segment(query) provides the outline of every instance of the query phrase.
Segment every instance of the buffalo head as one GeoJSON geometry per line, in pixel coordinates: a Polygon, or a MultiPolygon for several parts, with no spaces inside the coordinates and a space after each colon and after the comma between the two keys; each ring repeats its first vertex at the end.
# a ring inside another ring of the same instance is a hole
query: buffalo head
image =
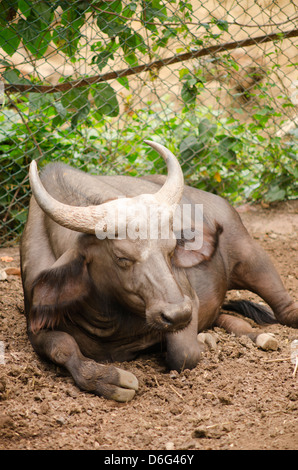
{"type": "MultiPolygon", "coordinates": [[[[40,208],[58,225],[82,234],[78,236],[69,256],[65,252],[58,266],[69,259],[81,260],[77,264],[85,272],[78,277],[61,280],[59,294],[64,302],[70,297],[83,294],[84,290],[88,291],[90,284],[108,293],[138,316],[146,317],[146,322],[149,327],[167,332],[183,329],[191,322],[192,310],[191,289],[186,279],[181,283],[181,276],[175,266],[183,267],[183,257],[179,260],[180,246],[178,251],[173,226],[174,213],[181,199],[184,186],[183,174],[177,159],[170,151],[161,145],[153,142],[146,142],[152,147],[157,150],[167,164],[168,175],[162,187],[154,194],[142,194],[137,196],[114,199],[99,205],[93,205],[86,207],[68,205],[53,198],[44,187],[38,175],[36,163],[32,162],[30,169],[30,180],[33,194],[40,208]]],[[[47,282],[43,278],[35,288],[36,298],[45,298],[48,294],[47,282]]]]}

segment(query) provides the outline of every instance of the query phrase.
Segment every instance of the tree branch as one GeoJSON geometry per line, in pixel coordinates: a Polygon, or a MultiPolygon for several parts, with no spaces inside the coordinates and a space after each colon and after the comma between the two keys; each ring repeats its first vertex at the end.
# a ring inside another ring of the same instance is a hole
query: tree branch
{"type": "Polygon", "coordinates": [[[6,93],[23,92],[48,93],[64,92],[74,88],[78,88],[102,82],[138,74],[150,70],[159,69],[166,66],[185,61],[190,60],[208,55],[224,52],[230,50],[252,46],[258,44],[262,44],[278,40],[294,37],[298,37],[298,29],[294,29],[286,32],[269,34],[234,42],[228,42],[218,45],[211,46],[195,51],[180,54],[146,64],[103,74],[62,83],[58,85],[8,84],[4,84],[4,89],[6,93]]]}

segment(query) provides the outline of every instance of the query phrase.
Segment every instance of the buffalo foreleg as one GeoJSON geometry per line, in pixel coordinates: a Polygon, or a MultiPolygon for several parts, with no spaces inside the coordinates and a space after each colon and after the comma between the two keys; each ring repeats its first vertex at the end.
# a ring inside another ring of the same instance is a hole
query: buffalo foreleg
{"type": "Polygon", "coordinates": [[[107,398],[121,402],[125,402],[129,401],[133,398],[138,387],[138,382],[135,376],[130,373],[112,366],[101,365],[94,361],[83,356],[74,338],[67,333],[59,331],[42,330],[35,334],[30,335],[31,343],[38,354],[47,358],[58,365],[66,368],[70,373],[79,388],[107,398]]]}
{"type": "Polygon", "coordinates": [[[298,302],[294,302],[285,288],[278,273],[269,257],[261,247],[252,240],[244,239],[238,248],[241,261],[236,264],[232,274],[230,289],[247,289],[259,295],[272,309],[278,322],[291,327],[298,328],[298,302]]]}

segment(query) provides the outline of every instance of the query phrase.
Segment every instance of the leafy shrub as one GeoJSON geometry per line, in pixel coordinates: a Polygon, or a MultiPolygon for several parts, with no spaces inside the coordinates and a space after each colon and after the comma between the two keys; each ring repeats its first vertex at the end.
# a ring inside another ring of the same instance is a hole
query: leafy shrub
{"type": "MultiPolygon", "coordinates": [[[[265,103],[255,111],[250,123],[243,123],[211,109],[199,107],[197,98],[204,89],[206,80],[202,68],[190,66],[191,70],[183,67],[179,72],[183,110],[177,114],[168,107],[162,111],[150,103],[142,109],[120,115],[119,98],[114,88],[108,82],[101,82],[87,87],[73,88],[63,93],[28,93],[8,94],[1,108],[0,123],[0,214],[3,222],[2,239],[6,241],[21,231],[26,216],[29,196],[28,167],[31,159],[37,159],[40,167],[56,159],[95,173],[123,173],[134,176],[148,173],[165,172],[164,162],[143,141],[151,138],[164,144],[178,156],[184,172],[186,183],[222,195],[235,204],[248,200],[255,201],[262,199],[274,201],[297,196],[297,140],[294,133],[287,139],[277,138],[274,125],[275,112],[266,88],[274,85],[273,81],[264,84],[255,82],[262,88],[265,103]]],[[[192,2],[176,0],[166,3],[159,0],[109,1],[90,1],[80,0],[76,2],[37,0],[1,0],[0,5],[0,47],[7,55],[0,60],[3,82],[11,86],[9,93],[16,92],[15,85],[48,85],[47,78],[40,75],[36,61],[46,57],[49,46],[67,62],[77,65],[84,59],[100,73],[108,66],[113,70],[119,56],[129,68],[160,59],[172,40],[183,46],[175,52],[195,51],[219,40],[222,34],[228,31],[228,22],[214,18],[205,23],[194,15],[192,2]],[[33,67],[34,73],[25,77],[10,58],[22,47],[26,52],[26,63],[33,67]],[[84,27],[89,20],[96,29],[96,40],[90,45],[91,55],[87,58],[81,54],[88,38],[84,34],[84,27]],[[198,34],[193,33],[194,24],[198,34]]],[[[238,64],[227,54],[220,54],[220,63],[225,63],[228,75],[238,70],[238,64]]],[[[120,74],[118,80],[124,88],[129,89],[128,78],[120,74]]],[[[60,78],[59,84],[69,86],[75,76],[60,78]]],[[[153,83],[158,71],[150,68],[149,76],[153,83]]],[[[93,78],[83,75],[80,79],[93,78]]]]}
{"type": "Polygon", "coordinates": [[[144,144],[144,140],[151,139],[164,144],[178,157],[185,175],[185,182],[198,188],[224,196],[233,204],[264,199],[270,202],[297,196],[297,140],[294,135],[288,141],[278,137],[267,138],[263,136],[264,121],[261,125],[257,118],[249,125],[240,124],[237,120],[225,117],[211,109],[203,108],[190,110],[186,108],[180,115],[171,112],[170,107],[163,113],[148,104],[147,109],[127,113],[118,128],[110,125],[114,117],[88,115],[74,127],[72,116],[71,123],[63,120],[63,125],[57,126],[57,103],[59,104],[60,114],[66,116],[67,111],[62,108],[66,100],[48,103],[45,99],[37,103],[36,97],[30,96],[28,100],[24,99],[17,112],[7,108],[0,118],[0,158],[2,169],[0,179],[0,209],[4,215],[6,231],[20,231],[25,220],[30,188],[27,177],[28,165],[32,159],[38,159],[40,167],[52,161],[59,160],[95,174],[123,174],[138,176],[147,173],[167,173],[164,163],[157,155],[155,151],[144,144]]]}

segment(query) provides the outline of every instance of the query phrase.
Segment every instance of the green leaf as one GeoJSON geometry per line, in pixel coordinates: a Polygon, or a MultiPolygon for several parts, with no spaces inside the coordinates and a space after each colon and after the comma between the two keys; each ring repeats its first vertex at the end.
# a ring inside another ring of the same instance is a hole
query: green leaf
{"type": "Polygon", "coordinates": [[[18,22],[16,26],[18,32],[21,36],[23,41],[24,46],[28,48],[31,53],[38,58],[42,58],[46,52],[52,38],[49,30],[45,29],[43,23],[36,20],[35,15],[30,15],[26,21],[22,17],[18,22]]]}
{"type": "Polygon", "coordinates": [[[96,107],[96,113],[98,116],[107,115],[113,117],[117,116],[119,113],[119,106],[115,90],[107,83],[99,83],[94,85],[91,91],[94,98],[94,102],[96,107]]]}
{"type": "Polygon", "coordinates": [[[137,3],[133,1],[132,1],[128,3],[129,4],[125,6],[122,13],[123,16],[131,18],[134,14],[136,11],[137,7],[137,3]]]}
{"type": "Polygon", "coordinates": [[[239,140],[235,137],[231,137],[224,135],[220,135],[215,139],[219,141],[218,148],[219,152],[222,158],[228,160],[236,161],[236,154],[234,150],[234,147],[238,141],[239,140]]]}
{"type": "Polygon", "coordinates": [[[23,78],[22,75],[20,77],[20,72],[18,69],[12,68],[14,69],[6,69],[4,73],[3,71],[3,76],[5,80],[9,83],[14,84],[30,84],[31,82],[27,79],[23,78]]]}
{"type": "Polygon", "coordinates": [[[106,1],[99,2],[97,3],[97,7],[102,10],[104,10],[107,12],[106,15],[110,11],[115,13],[120,14],[122,10],[122,1],[120,0],[113,0],[115,1],[104,2],[106,1]]]}
{"type": "Polygon", "coordinates": [[[127,26],[121,22],[119,21],[115,21],[114,18],[110,22],[109,20],[105,20],[103,16],[97,18],[97,25],[102,32],[106,34],[110,37],[113,38],[118,35],[122,32],[126,30],[127,26]]]}
{"type": "Polygon", "coordinates": [[[167,28],[163,30],[159,36],[158,41],[157,39],[155,49],[159,47],[166,47],[167,44],[170,38],[173,38],[177,36],[177,30],[173,28],[167,27],[167,28]]]}
{"type": "Polygon", "coordinates": [[[60,25],[53,29],[53,41],[56,46],[65,54],[69,57],[75,60],[75,56],[80,38],[81,38],[81,34],[79,29],[73,29],[72,26],[66,26],[60,25]]]}
{"type": "Polygon", "coordinates": [[[189,86],[188,83],[184,83],[182,87],[181,94],[182,99],[185,103],[187,106],[193,105],[196,103],[196,99],[198,92],[196,86],[189,86]]]}
{"type": "Polygon", "coordinates": [[[117,80],[118,82],[128,90],[129,90],[129,82],[127,77],[119,77],[117,80]]]}
{"type": "Polygon", "coordinates": [[[114,54],[117,50],[119,47],[119,45],[114,39],[107,43],[107,44],[100,41],[99,41],[91,46],[91,50],[96,52],[97,54],[92,57],[92,61],[90,62],[97,64],[99,70],[102,70],[108,63],[110,59],[114,60],[114,54]]]}
{"type": "Polygon", "coordinates": [[[88,97],[88,91],[83,88],[74,88],[64,93],[61,98],[61,103],[64,108],[71,111],[78,111],[87,106],[88,106],[89,102],[88,97]]]}
{"type": "Polygon", "coordinates": [[[18,5],[16,0],[1,0],[0,3],[0,25],[2,26],[6,26],[8,22],[13,21],[15,18],[17,13],[18,5]]]}
{"type": "Polygon", "coordinates": [[[144,6],[145,21],[154,22],[155,17],[160,19],[161,21],[166,19],[167,17],[167,10],[165,4],[160,0],[153,0],[149,1],[145,1],[143,2],[144,6]]]}
{"type": "Polygon", "coordinates": [[[124,60],[132,67],[137,66],[138,64],[138,60],[136,54],[135,54],[132,52],[131,52],[124,55],[124,60]]]}
{"type": "Polygon", "coordinates": [[[52,103],[54,97],[50,94],[34,93],[29,93],[29,110],[33,112],[37,111],[39,109],[44,106],[47,106],[52,103]]]}
{"type": "Polygon", "coordinates": [[[220,30],[228,32],[229,25],[227,21],[218,19],[214,19],[214,22],[220,30]]]}
{"type": "Polygon", "coordinates": [[[56,101],[54,104],[54,106],[59,115],[63,120],[66,119],[67,113],[67,111],[62,104],[61,101],[56,101]]]}
{"type": "Polygon", "coordinates": [[[28,212],[28,211],[24,209],[20,212],[11,210],[11,216],[12,214],[13,218],[17,220],[23,224],[24,224],[27,218],[28,212]]]}
{"type": "Polygon", "coordinates": [[[189,74],[189,69],[185,68],[184,68],[180,70],[179,73],[179,78],[182,79],[189,74]]]}
{"type": "Polygon", "coordinates": [[[7,67],[10,67],[11,64],[7,61],[3,59],[0,59],[0,65],[7,67]]]}
{"type": "Polygon", "coordinates": [[[76,127],[78,125],[79,121],[84,120],[86,119],[89,113],[90,109],[90,103],[89,101],[74,114],[71,119],[71,125],[72,127],[76,127]]]}
{"type": "Polygon", "coordinates": [[[36,18],[47,25],[51,24],[51,21],[52,23],[54,17],[54,13],[52,7],[47,2],[43,1],[37,1],[32,7],[32,12],[36,18]]]}
{"type": "Polygon", "coordinates": [[[77,51],[78,45],[82,35],[80,30],[84,23],[85,19],[84,12],[83,13],[79,11],[75,8],[67,8],[63,13],[61,17],[61,23],[57,27],[53,29],[53,41],[58,48],[65,54],[70,57],[72,62],[76,61],[75,55],[77,51]]]}
{"type": "Polygon", "coordinates": [[[298,169],[297,162],[293,162],[293,166],[290,166],[290,164],[285,164],[284,166],[288,173],[292,174],[298,182],[298,169]],[[295,165],[297,166],[294,166],[295,165]]]}
{"type": "Polygon", "coordinates": [[[199,155],[202,150],[204,150],[204,143],[200,141],[194,136],[187,136],[181,143],[179,148],[180,152],[181,159],[182,159],[184,163],[186,160],[189,160],[199,155]]]}
{"type": "Polygon", "coordinates": [[[21,12],[27,19],[30,14],[32,5],[30,1],[26,0],[19,0],[18,3],[18,7],[21,12]]]}
{"type": "Polygon", "coordinates": [[[284,199],[286,195],[286,191],[285,190],[280,188],[278,185],[275,185],[271,187],[265,196],[266,201],[271,202],[282,200],[284,199]]]}
{"type": "Polygon", "coordinates": [[[0,46],[8,55],[12,56],[17,50],[21,39],[20,37],[15,30],[11,27],[7,26],[6,28],[2,29],[0,29],[0,46]]]}
{"type": "Polygon", "coordinates": [[[125,25],[126,20],[122,18],[116,16],[121,14],[122,8],[122,3],[120,0],[116,0],[112,2],[101,2],[97,3],[97,12],[98,10],[97,23],[98,27],[106,34],[110,37],[114,37],[118,35],[127,28],[126,23],[125,25]],[[115,13],[111,15],[109,12],[115,13]]]}
{"type": "Polygon", "coordinates": [[[208,119],[204,118],[206,119],[201,120],[198,127],[199,131],[200,137],[203,141],[209,140],[216,134],[217,130],[217,125],[213,123],[211,123],[208,119]]]}
{"type": "Polygon", "coordinates": [[[129,53],[130,49],[132,52],[136,49],[140,50],[144,55],[147,51],[147,47],[144,41],[142,36],[138,33],[133,31],[129,28],[126,28],[119,36],[119,42],[124,51],[124,52],[129,53]]]}
{"type": "Polygon", "coordinates": [[[135,154],[129,154],[127,157],[128,161],[132,164],[136,161],[139,155],[137,153],[135,154]]]}
{"type": "Polygon", "coordinates": [[[157,18],[161,21],[167,20],[167,10],[165,5],[159,0],[148,0],[141,3],[143,8],[141,16],[142,20],[144,24],[147,29],[153,32],[157,32],[158,30],[155,24],[149,24],[155,22],[155,18],[157,18]]]}
{"type": "Polygon", "coordinates": [[[109,50],[107,50],[102,52],[101,52],[92,58],[92,63],[96,63],[97,66],[100,72],[108,63],[109,59],[113,58],[109,50]]]}

